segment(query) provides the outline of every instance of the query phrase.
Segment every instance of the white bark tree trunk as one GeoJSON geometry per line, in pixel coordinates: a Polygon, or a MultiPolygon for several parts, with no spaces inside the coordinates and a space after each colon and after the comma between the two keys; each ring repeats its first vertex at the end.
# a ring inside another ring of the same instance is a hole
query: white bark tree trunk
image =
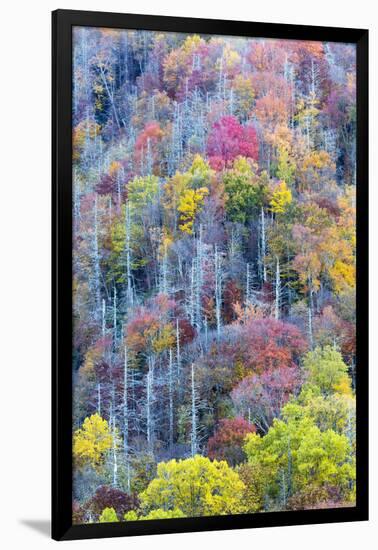
{"type": "Polygon", "coordinates": [[[246,270],[246,304],[248,307],[251,303],[251,297],[252,299],[251,292],[251,280],[250,269],[250,265],[251,264],[247,263],[246,270]]]}
{"type": "Polygon", "coordinates": [[[222,280],[221,263],[221,259],[215,244],[214,262],[215,288],[215,295],[216,317],[217,337],[220,338],[221,328],[221,316],[222,294],[222,280]]]}
{"type": "Polygon", "coordinates": [[[262,266],[263,282],[265,283],[267,280],[267,272],[265,259],[266,253],[266,237],[265,216],[264,209],[265,208],[261,207],[261,222],[260,220],[261,226],[261,260],[262,266]]]}
{"type": "Polygon", "coordinates": [[[176,320],[176,358],[177,378],[178,384],[180,384],[181,372],[181,359],[180,342],[179,325],[179,321],[177,317],[176,320]]]}
{"type": "Polygon", "coordinates": [[[98,234],[98,198],[96,192],[95,196],[94,215],[94,239],[93,243],[94,257],[94,278],[96,309],[96,317],[97,317],[100,306],[101,299],[100,294],[100,264],[99,257],[98,234]]]}
{"type": "Polygon", "coordinates": [[[195,324],[195,282],[196,262],[194,257],[192,260],[191,273],[190,286],[190,290],[189,314],[191,325],[194,326],[195,324]]]}
{"type": "Polygon", "coordinates": [[[308,332],[309,336],[310,348],[313,349],[313,293],[312,282],[310,278],[309,282],[309,286],[308,307],[308,332]]]}
{"type": "Polygon", "coordinates": [[[129,400],[129,386],[128,363],[128,354],[127,345],[124,348],[124,380],[123,403],[123,436],[126,477],[127,492],[130,494],[131,490],[131,475],[130,471],[129,448],[129,408],[128,404],[129,400]]]}
{"type": "Polygon", "coordinates": [[[117,343],[117,292],[116,287],[114,284],[113,295],[113,333],[114,349],[116,349],[117,343]]]}
{"type": "Polygon", "coordinates": [[[169,447],[171,451],[173,447],[173,440],[174,418],[174,399],[173,376],[173,366],[172,349],[169,349],[169,374],[168,372],[169,379],[169,383],[168,381],[169,387],[169,447]]]}
{"type": "Polygon", "coordinates": [[[281,285],[280,270],[280,266],[279,259],[280,258],[276,257],[276,262],[275,283],[275,319],[278,320],[280,316],[281,296],[281,285]]]}
{"type": "Polygon", "coordinates": [[[152,409],[154,397],[153,392],[154,365],[153,359],[149,356],[148,363],[148,370],[146,382],[146,420],[147,438],[147,442],[148,450],[153,454],[153,439],[154,435],[153,426],[153,422],[152,409]]]}
{"type": "Polygon", "coordinates": [[[191,369],[191,455],[194,456],[197,452],[198,447],[197,436],[197,406],[196,401],[197,401],[195,385],[194,366],[192,362],[191,369]]]}
{"type": "Polygon", "coordinates": [[[105,336],[106,328],[106,303],[104,298],[102,301],[102,338],[106,337],[105,336]]]}
{"type": "Polygon", "coordinates": [[[124,446],[124,451],[126,459],[128,458],[129,444],[129,421],[128,398],[128,356],[127,345],[124,348],[124,377],[123,400],[123,424],[124,446]]]}
{"type": "Polygon", "coordinates": [[[112,468],[113,486],[116,487],[118,483],[118,470],[117,447],[117,439],[116,426],[115,403],[115,392],[114,385],[113,383],[112,392],[112,397],[110,407],[110,423],[112,434],[112,468]]]}
{"type": "Polygon", "coordinates": [[[126,216],[125,222],[126,236],[125,240],[126,264],[127,290],[126,288],[127,305],[129,306],[133,304],[133,290],[132,286],[131,265],[131,252],[130,245],[131,223],[130,206],[127,202],[126,209],[126,216]]]}

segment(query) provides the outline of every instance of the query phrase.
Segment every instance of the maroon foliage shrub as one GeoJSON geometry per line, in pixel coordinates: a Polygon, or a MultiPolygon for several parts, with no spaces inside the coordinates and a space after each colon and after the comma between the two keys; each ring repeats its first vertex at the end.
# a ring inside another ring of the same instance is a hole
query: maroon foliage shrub
{"type": "Polygon", "coordinates": [[[96,491],[92,498],[87,501],[83,507],[87,514],[90,514],[96,521],[105,508],[114,508],[120,520],[126,512],[137,509],[139,506],[139,500],[136,494],[128,494],[116,488],[108,486],[100,486],[96,491]]]}
{"type": "Polygon", "coordinates": [[[246,457],[242,447],[243,447],[245,437],[249,433],[255,432],[256,430],[255,426],[242,418],[238,417],[233,419],[222,419],[216,432],[213,437],[210,438],[208,442],[207,452],[210,459],[225,460],[227,461],[229,465],[234,466],[245,460],[246,457]]]}

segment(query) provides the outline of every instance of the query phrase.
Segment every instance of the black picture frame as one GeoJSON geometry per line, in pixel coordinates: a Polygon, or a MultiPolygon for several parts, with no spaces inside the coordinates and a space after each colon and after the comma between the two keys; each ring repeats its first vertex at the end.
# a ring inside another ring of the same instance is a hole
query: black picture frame
{"type": "Polygon", "coordinates": [[[368,30],[357,29],[242,22],[232,21],[63,10],[57,10],[52,13],[52,270],[52,534],[54,540],[64,540],[169,533],[339,522],[368,520],[368,211],[368,30]],[[357,49],[357,323],[356,327],[357,337],[357,494],[356,507],[299,511],[272,512],[226,516],[79,525],[72,525],[71,497],[72,493],[72,430],[71,419],[72,401],[71,366],[72,334],[72,160],[71,149],[72,26],[105,27],[273,38],[283,38],[356,43],[357,49]]]}

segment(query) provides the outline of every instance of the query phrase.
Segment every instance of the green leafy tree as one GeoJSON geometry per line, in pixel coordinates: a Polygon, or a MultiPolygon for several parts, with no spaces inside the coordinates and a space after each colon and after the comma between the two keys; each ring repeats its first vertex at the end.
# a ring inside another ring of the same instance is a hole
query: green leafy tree
{"type": "Polygon", "coordinates": [[[307,353],[303,360],[303,366],[308,375],[308,382],[319,387],[323,394],[328,395],[333,392],[338,391],[341,393],[350,393],[350,383],[347,372],[348,368],[344,362],[340,353],[329,345],[323,348],[317,348],[313,351],[307,353]]]}
{"type": "Polygon", "coordinates": [[[279,149],[279,153],[277,171],[277,178],[282,181],[284,181],[289,187],[293,182],[296,169],[296,165],[294,160],[289,156],[288,148],[282,145],[279,149]]]}
{"type": "Polygon", "coordinates": [[[148,176],[144,177],[138,177],[129,182],[127,187],[128,197],[132,211],[140,213],[150,204],[156,199],[159,189],[159,179],[155,176],[148,176]]]}
{"type": "Polygon", "coordinates": [[[257,468],[261,467],[261,497],[269,500],[274,504],[270,507],[286,507],[287,499],[297,492],[304,491],[309,487],[336,487],[344,495],[349,495],[353,488],[355,477],[355,466],[352,455],[350,443],[345,435],[341,435],[329,429],[323,432],[316,426],[311,418],[306,417],[298,419],[280,420],[275,419],[273,425],[264,437],[252,433],[246,437],[245,451],[247,455],[249,464],[257,468]]]}
{"type": "Polygon", "coordinates": [[[246,223],[254,217],[266,200],[267,188],[265,184],[264,177],[258,177],[254,166],[244,157],[238,157],[234,162],[232,169],[225,172],[223,176],[223,183],[225,188],[226,198],[226,202],[225,206],[227,215],[232,222],[246,223]]]}
{"type": "Polygon", "coordinates": [[[326,396],[322,394],[319,388],[312,385],[306,384],[297,398],[292,400],[284,407],[282,412],[283,418],[288,419],[311,418],[321,431],[330,429],[340,434],[345,434],[354,445],[355,439],[355,400],[354,396],[346,394],[341,394],[337,392],[326,396]]]}

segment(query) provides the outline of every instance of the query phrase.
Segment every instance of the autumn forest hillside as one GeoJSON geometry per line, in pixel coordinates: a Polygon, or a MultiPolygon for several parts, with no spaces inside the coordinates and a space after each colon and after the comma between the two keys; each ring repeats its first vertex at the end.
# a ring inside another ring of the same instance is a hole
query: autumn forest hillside
{"type": "Polygon", "coordinates": [[[355,108],[355,48],[350,44],[205,36],[78,27],[74,29],[73,146],[73,254],[74,344],[72,368],[74,391],[73,428],[74,481],[73,516],[75,523],[116,521],[353,506],[355,501],[355,250],[356,117],[355,108]]]}

